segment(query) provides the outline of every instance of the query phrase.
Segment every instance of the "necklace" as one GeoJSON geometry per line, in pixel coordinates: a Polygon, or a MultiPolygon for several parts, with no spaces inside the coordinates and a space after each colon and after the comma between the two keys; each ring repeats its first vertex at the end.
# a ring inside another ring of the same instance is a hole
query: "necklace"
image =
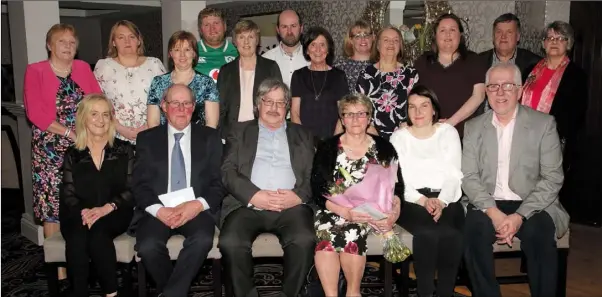
{"type": "Polygon", "coordinates": [[[65,70],[57,68],[50,60],[50,65],[53,70],[59,73],[70,73],[71,71],[71,67],[68,68],[70,69],[65,70]]]}
{"type": "MultiPolygon", "coordinates": [[[[364,139],[362,139],[358,145],[358,147],[362,147],[363,144],[367,141],[368,137],[369,136],[365,135],[364,139]]],[[[353,151],[355,150],[348,145],[347,145],[343,148],[347,151],[351,153],[355,152],[353,151]]],[[[347,140],[347,137],[346,138],[347,140]]]]}
{"type": "Polygon", "coordinates": [[[326,72],[322,86],[319,92],[317,92],[314,84],[313,73],[313,72],[310,67],[309,69],[310,71],[310,78],[312,83],[312,87],[314,92],[315,98],[314,96],[315,101],[318,101],[326,85],[326,82],[328,74],[328,70],[324,71],[326,72]]]}

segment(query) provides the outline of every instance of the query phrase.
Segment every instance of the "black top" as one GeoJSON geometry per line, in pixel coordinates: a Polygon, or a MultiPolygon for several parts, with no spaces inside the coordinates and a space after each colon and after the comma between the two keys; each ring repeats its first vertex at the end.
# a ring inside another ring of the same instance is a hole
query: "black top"
{"type": "Polygon", "coordinates": [[[66,151],[63,167],[63,179],[60,191],[60,213],[61,221],[68,220],[72,217],[80,218],[82,209],[87,208],[100,207],[108,203],[115,203],[119,209],[133,209],[134,204],[130,188],[130,184],[134,161],[134,152],[130,143],[116,138],[112,147],[107,144],[104,151],[104,158],[99,171],[96,167],[88,148],[80,150],[72,146],[66,151]]]}
{"type": "MultiPolygon", "coordinates": [[[[342,133],[326,140],[318,146],[314,159],[311,178],[311,184],[314,197],[314,203],[319,207],[324,209],[327,198],[325,196],[329,195],[329,189],[334,181],[334,171],[339,153],[339,144],[342,133]]],[[[370,135],[374,141],[377,160],[390,162],[394,160],[398,160],[397,152],[391,143],[384,138],[374,135],[370,135]]],[[[394,195],[399,197],[403,205],[405,188],[401,170],[401,163],[397,171],[397,182],[394,189],[394,195]]]]}
{"type": "Polygon", "coordinates": [[[311,71],[308,67],[304,67],[295,71],[292,76],[291,83],[291,89],[292,97],[301,97],[300,110],[301,124],[310,130],[317,138],[324,139],[333,136],[338,116],[337,101],[349,93],[348,85],[345,72],[337,68],[332,68],[327,71],[311,71]]]}
{"type": "MultiPolygon", "coordinates": [[[[539,56],[526,49],[518,48],[516,50],[514,64],[519,67],[521,73],[521,77],[524,84],[527,77],[531,71],[535,66],[542,58],[539,56]]],[[[479,54],[483,59],[484,57],[485,67],[488,68],[492,66],[493,58],[493,54],[494,48],[486,51],[479,54]]]]}

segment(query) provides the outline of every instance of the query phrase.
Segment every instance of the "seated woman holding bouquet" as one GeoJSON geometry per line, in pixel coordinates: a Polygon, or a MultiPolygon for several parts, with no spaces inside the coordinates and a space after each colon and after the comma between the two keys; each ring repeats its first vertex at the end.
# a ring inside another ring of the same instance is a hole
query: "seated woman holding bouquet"
{"type": "Polygon", "coordinates": [[[75,145],[69,148],[65,155],[60,201],[61,231],[66,243],[66,258],[68,274],[73,288],[72,297],[88,296],[88,278],[90,266],[95,268],[102,290],[106,297],[117,296],[116,255],[113,239],[127,230],[133,215],[133,201],[130,189],[130,179],[134,161],[134,152],[131,143],[115,138],[116,124],[115,113],[110,100],[104,94],[87,94],[78,106],[75,127],[76,136],[75,145]]]}
{"type": "Polygon", "coordinates": [[[408,105],[408,126],[394,132],[390,139],[397,152],[405,180],[405,200],[402,213],[397,223],[413,235],[414,266],[417,279],[418,297],[434,296],[435,271],[438,269],[437,296],[444,297],[453,296],[456,276],[462,253],[462,229],[464,210],[458,201],[462,194],[461,187],[461,146],[457,129],[446,123],[438,123],[440,112],[439,101],[433,91],[421,85],[417,85],[409,92],[408,105]]]}
{"type": "Polygon", "coordinates": [[[337,296],[339,272],[342,267],[347,283],[346,296],[360,296],[360,285],[366,263],[367,237],[371,230],[384,233],[389,236],[387,242],[392,242],[392,262],[400,261],[409,255],[409,251],[390,230],[399,216],[404,190],[404,183],[398,166],[397,155],[393,146],[383,138],[366,133],[373,113],[373,106],[369,98],[362,94],[345,95],[338,103],[338,112],[345,132],[328,139],[318,147],[315,157],[311,182],[316,203],[320,208],[316,215],[315,227],[318,239],[315,257],[315,266],[326,296],[337,296]],[[374,217],[356,208],[361,205],[368,206],[387,217],[374,217]]]}

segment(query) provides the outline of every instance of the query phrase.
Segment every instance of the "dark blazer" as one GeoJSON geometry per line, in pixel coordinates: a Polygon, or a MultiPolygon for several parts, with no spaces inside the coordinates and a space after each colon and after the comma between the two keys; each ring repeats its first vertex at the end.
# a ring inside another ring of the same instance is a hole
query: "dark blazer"
{"type": "MultiPolygon", "coordinates": [[[[336,160],[338,155],[340,138],[343,134],[340,134],[326,140],[318,147],[314,160],[311,182],[314,198],[314,204],[323,209],[325,208],[326,199],[325,196],[328,195],[328,189],[334,181],[333,173],[336,165],[336,160]]],[[[389,161],[398,160],[397,152],[394,147],[390,142],[379,136],[371,135],[375,142],[378,160],[385,160],[389,161]]],[[[400,198],[402,207],[404,200],[404,183],[401,171],[401,163],[397,172],[397,182],[393,193],[400,198]]]]}
{"type": "MultiPolygon", "coordinates": [[[[519,68],[521,72],[523,83],[526,78],[534,67],[542,58],[528,50],[520,48],[517,48],[515,63],[519,68]]],[[[486,51],[479,54],[484,60],[487,64],[488,67],[491,66],[493,59],[493,54],[494,48],[486,51]]]]}
{"type": "MultiPolygon", "coordinates": [[[[168,186],[169,159],[168,152],[168,125],[162,125],[140,132],[137,137],[136,154],[132,182],[132,191],[135,198],[137,207],[142,210],[153,204],[161,204],[158,196],[167,192],[168,186]]],[[[209,205],[211,213],[215,213],[219,210],[224,193],[222,188],[220,167],[221,163],[223,146],[218,131],[212,128],[191,123],[191,179],[190,184],[193,188],[195,197],[203,197],[209,205]]],[[[201,215],[207,213],[202,211],[201,215]]]]}
{"type": "MultiPolygon", "coordinates": [[[[251,199],[260,189],[252,183],[250,179],[256,154],[259,134],[258,120],[253,120],[234,124],[227,137],[223,165],[222,163],[223,183],[229,195],[224,198],[220,220],[220,227],[229,213],[241,207],[246,207],[251,199]]],[[[310,132],[300,125],[292,123],[287,123],[286,133],[289,147],[291,164],[296,180],[293,190],[305,204],[311,202],[312,193],[310,183],[310,178],[312,170],[312,162],[315,150],[313,137],[310,132]]]]}
{"type": "MultiPolygon", "coordinates": [[[[238,122],[241,92],[239,63],[240,59],[239,57],[221,67],[218,77],[217,84],[220,96],[220,116],[219,125],[223,139],[228,135],[228,131],[233,123],[238,122]]],[[[258,87],[262,81],[268,78],[274,78],[282,80],[281,72],[277,63],[271,60],[258,56],[257,57],[255,72],[253,90],[253,97],[257,92],[258,87]]],[[[255,103],[254,97],[252,102],[255,103]]]]}

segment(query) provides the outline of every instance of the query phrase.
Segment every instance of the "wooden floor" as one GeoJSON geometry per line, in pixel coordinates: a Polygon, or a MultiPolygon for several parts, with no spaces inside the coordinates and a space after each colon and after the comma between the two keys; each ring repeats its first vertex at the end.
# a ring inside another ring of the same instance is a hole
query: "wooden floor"
{"type": "MultiPolygon", "coordinates": [[[[602,297],[602,228],[597,228],[581,225],[571,224],[571,244],[568,262],[567,291],[566,297],[602,297]]],[[[496,270],[498,275],[516,275],[520,267],[520,259],[504,259],[496,261],[496,270]]],[[[505,297],[530,297],[529,288],[527,284],[519,285],[502,285],[502,295],[505,297]]],[[[455,291],[470,296],[469,291],[462,287],[458,287],[455,291]]]]}

